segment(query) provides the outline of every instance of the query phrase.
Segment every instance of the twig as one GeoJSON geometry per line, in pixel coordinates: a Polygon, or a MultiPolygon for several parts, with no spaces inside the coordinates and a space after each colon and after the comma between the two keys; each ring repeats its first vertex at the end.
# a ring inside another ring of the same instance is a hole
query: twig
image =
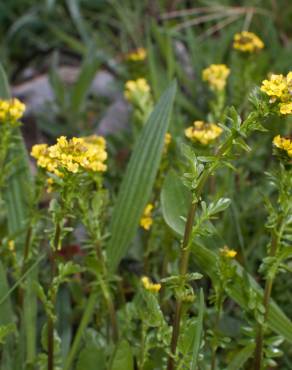
{"type": "Polygon", "coordinates": [[[235,15],[228,18],[228,19],[218,23],[215,25],[206,30],[206,32],[205,32],[199,36],[198,36],[197,40],[199,41],[203,41],[206,37],[210,36],[215,33],[219,31],[228,25],[234,22],[240,18],[242,16],[240,15],[235,15]]]}

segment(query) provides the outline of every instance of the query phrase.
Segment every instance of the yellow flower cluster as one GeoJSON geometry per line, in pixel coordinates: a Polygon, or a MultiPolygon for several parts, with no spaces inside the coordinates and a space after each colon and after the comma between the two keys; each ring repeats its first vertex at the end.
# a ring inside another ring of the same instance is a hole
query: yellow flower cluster
{"type": "Polygon", "coordinates": [[[149,96],[150,94],[150,87],[145,78],[139,78],[136,80],[130,80],[126,82],[125,87],[124,95],[126,99],[130,102],[132,102],[137,99],[138,99],[139,101],[142,96],[149,96]]]}
{"type": "Polygon", "coordinates": [[[274,146],[278,148],[279,149],[283,150],[287,152],[288,156],[292,158],[292,140],[287,138],[283,138],[279,136],[281,135],[276,135],[278,136],[274,137],[273,142],[274,146]]]}
{"type": "Polygon", "coordinates": [[[154,207],[151,203],[147,204],[144,210],[142,217],[140,221],[140,226],[144,228],[145,230],[149,230],[153,222],[152,215],[152,211],[154,207]]]}
{"type": "Polygon", "coordinates": [[[238,50],[242,52],[251,53],[256,52],[264,48],[264,44],[263,42],[258,36],[251,32],[245,31],[241,31],[243,32],[237,33],[234,36],[233,45],[234,49],[238,50]]]}
{"type": "Polygon", "coordinates": [[[202,144],[202,145],[206,145],[213,141],[222,134],[222,130],[220,127],[213,123],[206,123],[202,121],[194,121],[193,126],[189,127],[185,130],[185,136],[191,140],[196,141],[202,144]]]}
{"type": "Polygon", "coordinates": [[[202,77],[203,81],[207,81],[212,89],[216,91],[220,91],[224,89],[226,85],[226,81],[230,73],[230,69],[224,64],[211,64],[208,68],[204,69],[202,73],[202,77]]]}
{"type": "Polygon", "coordinates": [[[7,122],[13,124],[20,120],[21,116],[22,117],[25,110],[25,104],[24,104],[14,97],[13,99],[4,100],[0,100],[0,123],[5,123],[7,122]]]}
{"type": "Polygon", "coordinates": [[[144,48],[139,48],[134,51],[127,54],[126,59],[129,61],[137,62],[138,61],[142,61],[146,59],[147,55],[146,49],[144,48]]]}
{"type": "Polygon", "coordinates": [[[144,276],[141,279],[143,285],[145,289],[149,291],[154,293],[158,293],[161,288],[161,284],[156,284],[151,282],[151,281],[148,277],[144,276]]]}
{"type": "Polygon", "coordinates": [[[220,254],[224,257],[232,259],[237,255],[237,252],[235,250],[231,249],[230,250],[227,246],[223,246],[225,247],[220,249],[220,254]]]}
{"type": "Polygon", "coordinates": [[[280,113],[284,115],[288,114],[292,114],[292,72],[290,72],[285,76],[281,74],[277,75],[278,74],[272,74],[269,79],[262,82],[261,90],[269,96],[270,96],[270,102],[273,103],[277,102],[278,104],[280,113]]]}
{"type": "Polygon", "coordinates": [[[38,144],[33,146],[31,154],[37,161],[38,166],[44,168],[48,171],[60,177],[63,177],[64,171],[75,173],[82,171],[82,170],[96,172],[102,172],[106,171],[105,161],[107,157],[106,144],[104,137],[93,135],[92,136],[81,138],[74,137],[69,140],[64,136],[58,137],[56,145],[49,146],[46,144],[38,144]]]}

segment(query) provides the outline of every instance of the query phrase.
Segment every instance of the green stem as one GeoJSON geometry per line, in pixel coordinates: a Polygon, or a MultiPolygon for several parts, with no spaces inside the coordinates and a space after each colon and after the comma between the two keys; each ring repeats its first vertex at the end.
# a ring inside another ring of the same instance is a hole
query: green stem
{"type": "MultiPolygon", "coordinates": [[[[263,353],[264,331],[264,324],[258,324],[258,327],[256,339],[256,345],[254,357],[254,370],[261,370],[262,368],[263,353]]],[[[269,303],[271,295],[274,278],[276,276],[272,276],[274,277],[267,278],[265,285],[264,296],[263,301],[263,305],[265,309],[264,319],[264,323],[266,323],[268,317],[269,309],[269,303]]],[[[275,231],[272,236],[271,247],[269,257],[273,257],[276,255],[278,247],[278,237],[275,231]]]]}
{"type": "Polygon", "coordinates": [[[99,280],[103,295],[106,302],[108,308],[111,325],[112,331],[112,335],[114,343],[118,342],[119,337],[117,321],[116,314],[113,302],[111,296],[111,294],[106,283],[105,282],[101,276],[99,280]]]}
{"type": "MultiPolygon", "coordinates": [[[[179,272],[182,277],[187,273],[188,269],[189,260],[190,252],[190,243],[191,239],[194,220],[197,204],[196,202],[192,202],[190,206],[187,218],[181,251],[180,267],[179,272]]],[[[182,307],[183,303],[181,298],[178,298],[176,302],[175,314],[174,318],[172,335],[170,348],[171,350],[171,354],[168,359],[167,370],[175,370],[175,365],[174,358],[175,354],[180,331],[180,324],[182,313],[182,307]]],[[[231,145],[234,138],[231,135],[222,145],[219,149],[217,155],[218,160],[211,165],[201,176],[198,186],[196,190],[196,196],[199,200],[205,184],[211,174],[216,167],[220,158],[227,152],[229,151],[231,145]]]]}
{"type": "Polygon", "coordinates": [[[69,352],[65,362],[63,370],[68,370],[70,369],[79,348],[82,337],[92,317],[97,299],[98,295],[96,292],[92,292],[89,297],[85,307],[86,307],[84,312],[79,326],[72,345],[69,352]]]}
{"type": "MultiPolygon", "coordinates": [[[[197,203],[192,203],[189,209],[183,240],[181,253],[180,268],[179,272],[182,277],[187,273],[190,251],[189,244],[191,237],[197,203]]],[[[181,298],[178,298],[176,304],[175,312],[171,342],[171,350],[172,356],[169,356],[167,370],[174,370],[174,365],[175,365],[173,355],[175,355],[180,329],[180,324],[182,309],[182,305],[183,303],[181,298]]],[[[204,184],[207,179],[208,175],[206,175],[201,183],[200,189],[198,189],[198,197],[202,190],[204,184]]],[[[209,173],[207,170],[205,174],[209,173]]]]}
{"type": "Polygon", "coordinates": [[[96,243],[96,252],[98,259],[101,263],[102,270],[102,274],[103,275],[99,274],[99,281],[102,291],[105,300],[108,308],[110,319],[112,331],[113,340],[115,343],[118,341],[119,337],[118,327],[115,309],[113,300],[112,299],[110,290],[106,281],[104,277],[106,277],[108,273],[105,261],[100,247],[99,243],[96,243]]]}
{"type": "Polygon", "coordinates": [[[141,354],[140,359],[139,370],[143,370],[144,366],[145,352],[145,340],[146,336],[147,328],[144,322],[142,322],[141,337],[141,354]]]}
{"type": "MultiPolygon", "coordinates": [[[[214,333],[217,337],[218,328],[221,314],[222,306],[221,297],[219,297],[220,306],[219,307],[217,310],[215,323],[214,328],[214,333]]],[[[216,356],[218,347],[217,344],[217,339],[216,337],[216,342],[212,349],[211,369],[211,370],[215,370],[216,368],[216,356]]]]}
{"type": "MultiPolygon", "coordinates": [[[[48,317],[47,325],[48,341],[48,370],[54,370],[54,326],[53,313],[51,313],[48,317]]],[[[51,286],[56,272],[55,254],[54,251],[58,249],[59,249],[60,245],[61,237],[61,228],[60,223],[57,223],[56,228],[54,242],[54,250],[50,252],[51,274],[51,286]]],[[[52,286],[51,289],[51,295],[50,299],[53,307],[54,307],[56,298],[56,291],[55,293],[52,286]]]]}
{"type": "Polygon", "coordinates": [[[47,324],[48,338],[48,370],[53,370],[54,368],[54,325],[53,320],[51,316],[50,317],[49,315],[47,324]]]}

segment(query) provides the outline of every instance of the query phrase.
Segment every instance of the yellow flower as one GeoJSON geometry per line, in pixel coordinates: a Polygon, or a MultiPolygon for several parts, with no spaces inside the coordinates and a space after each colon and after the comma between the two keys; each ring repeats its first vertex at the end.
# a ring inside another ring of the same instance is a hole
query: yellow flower
{"type": "Polygon", "coordinates": [[[222,131],[220,127],[213,123],[206,123],[202,121],[195,121],[192,126],[186,129],[185,132],[185,136],[191,140],[196,141],[203,145],[207,145],[221,135],[222,131]]]}
{"type": "Polygon", "coordinates": [[[4,123],[8,122],[9,123],[14,124],[21,119],[25,110],[25,104],[24,104],[17,99],[15,98],[11,98],[13,99],[5,100],[0,100],[0,123],[4,123]]]}
{"type": "Polygon", "coordinates": [[[287,152],[288,155],[291,159],[292,155],[292,140],[287,138],[283,138],[279,135],[278,134],[275,138],[274,136],[273,142],[274,146],[279,149],[287,152]]]}
{"type": "Polygon", "coordinates": [[[33,146],[31,154],[37,161],[37,165],[43,168],[59,177],[63,177],[63,170],[73,173],[81,171],[104,172],[107,168],[104,162],[107,158],[106,145],[106,140],[102,137],[92,135],[92,136],[81,138],[74,137],[69,140],[64,136],[58,137],[56,145],[49,146],[46,144],[38,144],[33,146]]]}
{"type": "Polygon", "coordinates": [[[281,103],[279,104],[280,112],[280,113],[284,115],[287,114],[292,114],[292,102],[287,102],[289,103],[281,103]]]}
{"type": "Polygon", "coordinates": [[[267,79],[262,82],[261,90],[270,97],[270,103],[278,103],[279,112],[284,115],[288,114],[292,114],[292,72],[290,72],[285,76],[281,74],[277,75],[278,74],[273,74],[267,79]]]}
{"type": "Polygon", "coordinates": [[[164,144],[167,146],[171,143],[172,139],[172,137],[170,133],[166,133],[165,135],[164,144]]]}
{"type": "Polygon", "coordinates": [[[140,222],[140,226],[144,228],[145,230],[149,230],[152,225],[153,221],[152,216],[152,211],[154,207],[151,203],[147,204],[145,208],[142,216],[140,222]]]}
{"type": "Polygon", "coordinates": [[[268,95],[275,98],[277,97],[280,98],[285,94],[287,88],[287,84],[286,79],[282,74],[278,75],[276,74],[272,74],[269,80],[265,80],[262,82],[261,91],[265,92],[268,95]]]}
{"type": "Polygon", "coordinates": [[[235,250],[231,249],[230,250],[227,246],[223,246],[225,247],[220,249],[220,254],[224,257],[232,259],[237,255],[237,252],[235,250]]]}
{"type": "Polygon", "coordinates": [[[150,87],[145,78],[139,78],[136,80],[130,80],[126,82],[124,95],[126,99],[130,102],[133,102],[133,100],[140,99],[141,97],[150,95],[150,87]]]}
{"type": "Polygon", "coordinates": [[[154,293],[158,293],[161,288],[161,284],[156,284],[151,282],[151,281],[148,277],[144,276],[141,279],[141,281],[145,289],[149,291],[154,293]]]}
{"type": "Polygon", "coordinates": [[[145,60],[147,56],[147,52],[145,48],[139,48],[135,50],[134,51],[127,54],[126,59],[129,61],[138,62],[136,61],[141,61],[145,60]]]}
{"type": "Polygon", "coordinates": [[[204,69],[202,73],[202,77],[203,81],[207,81],[212,89],[216,91],[220,91],[224,89],[226,84],[226,81],[230,73],[230,69],[224,64],[211,64],[208,68],[204,69]]]}
{"type": "Polygon", "coordinates": [[[165,135],[164,142],[164,150],[163,148],[164,154],[167,153],[169,145],[171,144],[172,138],[171,134],[170,133],[166,133],[165,135]]]}
{"type": "Polygon", "coordinates": [[[14,252],[15,250],[15,241],[13,240],[9,240],[8,243],[8,247],[11,252],[14,252]]]}
{"type": "Polygon", "coordinates": [[[242,52],[249,53],[257,52],[258,51],[264,48],[264,44],[262,40],[256,35],[254,33],[246,31],[241,31],[243,32],[237,33],[234,36],[233,44],[233,48],[242,52]]]}

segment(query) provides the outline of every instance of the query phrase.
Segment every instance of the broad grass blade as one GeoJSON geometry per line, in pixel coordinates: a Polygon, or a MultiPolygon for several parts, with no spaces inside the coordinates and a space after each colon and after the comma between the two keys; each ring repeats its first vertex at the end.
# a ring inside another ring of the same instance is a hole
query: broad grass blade
{"type": "Polygon", "coordinates": [[[169,124],[176,88],[176,83],[174,82],[161,97],[145,125],[135,146],[122,183],[119,192],[114,210],[110,227],[111,236],[108,246],[108,263],[111,270],[115,269],[121,258],[125,255],[131,241],[135,234],[144,208],[150,196],[151,192],[159,166],[164,144],[164,140],[169,124]]]}

